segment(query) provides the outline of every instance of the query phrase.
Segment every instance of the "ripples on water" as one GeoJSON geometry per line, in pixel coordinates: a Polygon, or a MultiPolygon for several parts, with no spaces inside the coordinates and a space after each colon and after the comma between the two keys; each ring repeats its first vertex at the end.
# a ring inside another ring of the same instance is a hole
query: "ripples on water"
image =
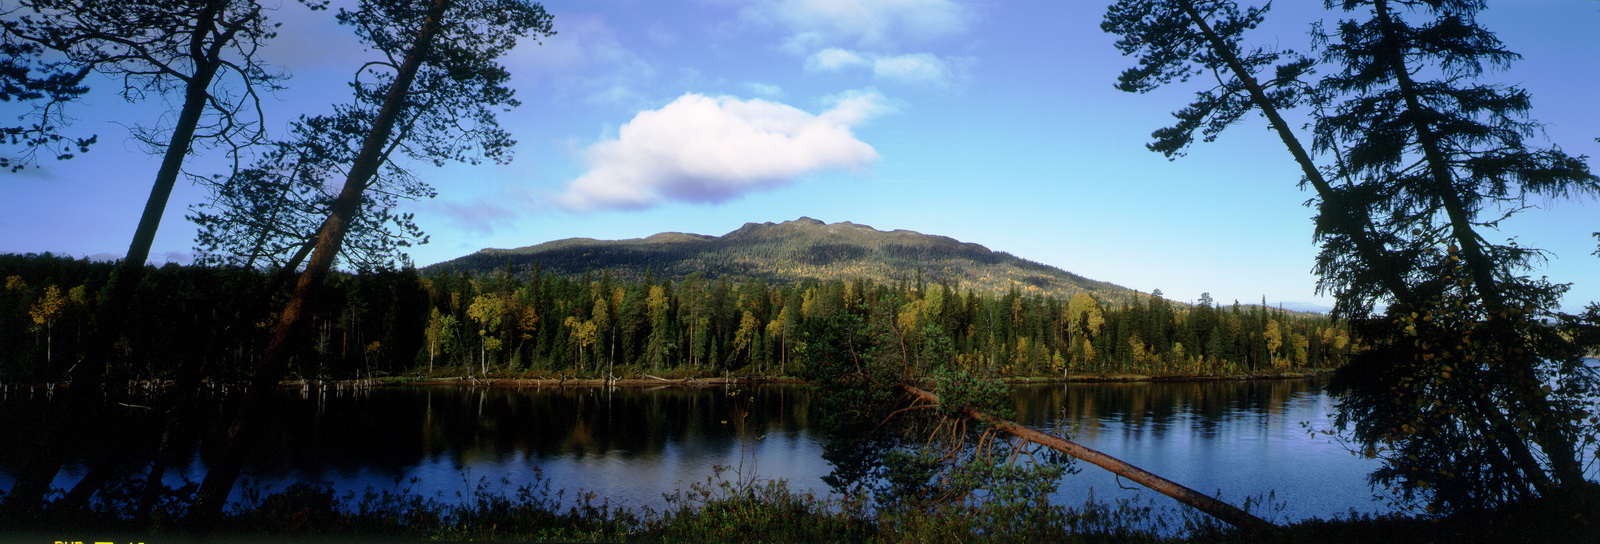
{"type": "MultiPolygon", "coordinates": [[[[627,506],[661,506],[664,494],[710,477],[716,464],[734,469],[723,477],[784,478],[796,489],[827,490],[821,479],[830,469],[811,430],[812,408],[804,388],[796,386],[752,386],[724,389],[474,388],[433,386],[384,388],[353,393],[289,394],[245,474],[270,491],[296,481],[333,485],[336,489],[406,490],[449,499],[483,481],[508,491],[534,480],[536,466],[555,488],[589,491],[627,506]]],[[[1280,381],[1026,385],[1016,388],[1017,419],[1030,426],[1063,431],[1072,439],[1200,491],[1222,494],[1229,503],[1274,491],[1287,519],[1381,510],[1364,481],[1373,461],[1356,458],[1324,435],[1310,435],[1307,429],[1329,429],[1334,405],[1315,380],[1280,381]]],[[[1087,497],[1152,499],[1160,505],[1167,499],[1082,462],[1080,474],[1064,476],[1056,500],[1077,505],[1087,497]]],[[[43,404],[10,398],[0,425],[0,486],[10,487],[10,475],[34,431],[27,415],[43,404]]],[[[205,448],[196,448],[193,457],[178,466],[168,482],[197,481],[204,473],[205,448]]],[[[134,419],[122,428],[154,433],[156,422],[134,419]]],[[[69,485],[80,469],[59,478],[58,485],[69,485]]]]}

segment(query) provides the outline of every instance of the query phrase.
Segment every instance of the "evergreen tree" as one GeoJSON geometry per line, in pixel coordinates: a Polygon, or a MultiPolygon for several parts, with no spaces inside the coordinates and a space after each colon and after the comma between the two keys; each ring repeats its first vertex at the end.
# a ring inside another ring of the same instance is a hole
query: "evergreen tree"
{"type": "MultiPolygon", "coordinates": [[[[1198,93],[1194,104],[1176,113],[1177,125],[1157,131],[1150,149],[1178,156],[1199,131],[1208,140],[1252,111],[1259,111],[1285,144],[1316,194],[1319,287],[1336,295],[1336,314],[1354,319],[1367,350],[1339,371],[1334,389],[1344,395],[1339,420],[1355,424],[1354,436],[1367,453],[1386,461],[1373,478],[1393,485],[1402,497],[1450,510],[1467,510],[1555,492],[1584,482],[1576,445],[1594,439],[1578,422],[1597,389],[1596,377],[1576,361],[1596,326],[1596,316],[1566,316],[1554,311],[1563,287],[1520,276],[1541,254],[1535,249],[1489,242],[1484,233],[1520,209],[1523,196],[1563,197],[1595,193],[1600,186],[1580,158],[1523,143],[1538,127],[1524,118],[1529,97],[1518,88],[1475,83],[1485,70],[1502,66],[1516,57],[1474,21],[1484,2],[1473,0],[1331,0],[1326,4],[1360,16],[1316,33],[1330,74],[1314,84],[1305,81],[1317,62],[1285,52],[1243,48],[1241,36],[1261,22],[1266,8],[1240,9],[1230,0],[1123,0],[1109,10],[1103,28],[1122,36],[1118,48],[1141,59],[1118,83],[1125,91],[1142,92],[1207,71],[1218,75],[1218,85],[1198,93]],[[1314,144],[1306,147],[1284,119],[1281,109],[1312,105],[1314,144]],[[1257,75],[1271,67],[1270,79],[1257,75]]],[[[1300,332],[1261,334],[1268,323],[1282,321],[1253,309],[1236,343],[1245,361],[1287,355],[1293,362],[1311,342],[1300,332]]]]}
{"type": "MultiPolygon", "coordinates": [[[[21,118],[24,124],[13,126],[0,126],[0,145],[16,146],[16,154],[0,154],[0,167],[15,173],[31,165],[37,167],[38,154],[43,151],[59,160],[69,159],[76,155],[72,149],[86,153],[97,137],[72,138],[60,132],[70,120],[64,111],[66,105],[89,91],[82,81],[91,72],[90,68],[67,62],[45,60],[45,47],[37,43],[12,39],[9,30],[0,34],[0,102],[13,102],[32,105],[34,112],[21,118]]],[[[6,23],[0,19],[0,27],[6,23]]]]}
{"type": "MultiPolygon", "coordinates": [[[[134,293],[144,275],[149,252],[171,194],[187,160],[198,144],[219,145],[234,157],[261,137],[261,119],[253,118],[260,91],[275,89],[284,75],[271,72],[255,56],[261,45],[275,36],[275,26],[266,19],[263,7],[250,0],[189,0],[170,2],[103,2],[91,0],[26,0],[0,17],[4,45],[0,52],[25,55],[1,61],[7,87],[0,95],[28,97],[30,92],[9,87],[18,77],[17,68],[35,55],[58,56],[66,60],[48,64],[62,69],[46,89],[53,102],[81,92],[73,86],[90,70],[123,80],[122,96],[134,102],[149,97],[164,97],[178,104],[171,127],[136,125],[133,138],[162,159],[117,277],[103,296],[97,338],[80,365],[74,365],[65,410],[52,424],[4,502],[10,508],[37,510],[66,453],[59,450],[54,436],[66,429],[87,430],[101,417],[93,412],[105,403],[100,389],[122,333],[135,307],[134,293]]],[[[46,117],[20,131],[25,145],[43,145],[56,141],[51,123],[60,121],[59,113],[44,112],[46,117]]]]}
{"type": "MultiPolygon", "coordinates": [[[[1535,148],[1524,142],[1539,126],[1525,119],[1530,97],[1520,88],[1476,82],[1487,70],[1504,66],[1518,57],[1475,21],[1482,1],[1446,0],[1425,3],[1383,0],[1347,1],[1337,4],[1353,17],[1322,33],[1325,60],[1340,69],[1320,82],[1318,99],[1326,105],[1315,122],[1319,148],[1342,158],[1337,167],[1361,181],[1352,185],[1380,234],[1406,250],[1413,288],[1424,299],[1415,305],[1397,305],[1361,328],[1375,347],[1340,374],[1334,390],[1344,395],[1340,420],[1355,423],[1355,436],[1368,447],[1384,447],[1385,466],[1374,477],[1397,484],[1406,498],[1425,493],[1435,506],[1455,510],[1495,505],[1585,483],[1578,444],[1595,432],[1578,423],[1600,382],[1578,359],[1583,348],[1568,343],[1552,324],[1573,319],[1556,311],[1564,287],[1522,275],[1541,254],[1511,242],[1496,245],[1486,237],[1502,220],[1522,210],[1521,198],[1535,195],[1554,198],[1600,193],[1600,182],[1580,159],[1553,148],[1535,148]]],[[[1359,283],[1358,262],[1328,254],[1341,248],[1326,247],[1319,261],[1330,264],[1328,274],[1352,285],[1359,283]]]]}
{"type": "Polygon", "coordinates": [[[278,322],[273,340],[256,369],[241,412],[229,428],[225,456],[207,472],[189,516],[200,525],[207,525],[218,517],[243,463],[252,428],[268,410],[274,389],[288,362],[290,350],[302,343],[309,320],[307,302],[326,278],[374,177],[395,151],[440,165],[449,160],[475,163],[485,159],[507,161],[512,139],[497,125],[495,111],[517,104],[506,84],[510,74],[495,61],[526,35],[549,36],[551,18],[540,5],[511,0],[434,0],[430,2],[362,2],[356,10],[340,10],[339,21],[353,27],[364,42],[385,56],[360,68],[361,78],[352,84],[356,100],[344,110],[370,122],[370,129],[350,165],[338,197],[330,206],[313,251],[278,322]]]}

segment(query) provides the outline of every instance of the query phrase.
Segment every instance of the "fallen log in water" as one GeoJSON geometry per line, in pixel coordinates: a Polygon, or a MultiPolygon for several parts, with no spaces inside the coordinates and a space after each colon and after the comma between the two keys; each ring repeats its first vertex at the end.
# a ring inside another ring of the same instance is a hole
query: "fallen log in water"
{"type": "MultiPolygon", "coordinates": [[[[1275,528],[1273,524],[1234,506],[1132,465],[1106,454],[1063,438],[1034,430],[1014,422],[968,406],[962,406],[959,411],[967,417],[991,425],[1001,431],[1095,465],[1168,496],[1231,525],[1244,529],[1254,530],[1275,528]]],[[[904,390],[925,401],[939,403],[939,398],[935,394],[910,385],[901,385],[904,390]]]]}

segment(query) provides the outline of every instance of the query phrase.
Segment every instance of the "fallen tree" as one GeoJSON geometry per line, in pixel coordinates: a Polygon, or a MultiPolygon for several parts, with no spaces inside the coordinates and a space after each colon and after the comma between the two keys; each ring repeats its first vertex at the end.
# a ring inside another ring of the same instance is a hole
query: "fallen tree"
{"type": "MultiPolygon", "coordinates": [[[[1060,437],[1034,430],[1004,418],[998,417],[970,406],[961,406],[958,411],[966,417],[992,426],[997,430],[1095,465],[1168,496],[1233,526],[1247,530],[1261,530],[1275,528],[1273,524],[1239,508],[1127,463],[1104,453],[1060,437]]],[[[908,384],[902,384],[901,389],[921,400],[937,404],[941,401],[936,394],[908,384]]]]}

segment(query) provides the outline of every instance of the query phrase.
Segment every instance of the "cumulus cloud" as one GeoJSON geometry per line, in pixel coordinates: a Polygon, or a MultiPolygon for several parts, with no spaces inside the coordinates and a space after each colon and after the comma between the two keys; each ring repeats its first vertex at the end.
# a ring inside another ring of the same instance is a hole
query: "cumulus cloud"
{"type": "Polygon", "coordinates": [[[892,110],[877,91],[857,91],[835,97],[829,109],[816,115],[779,102],[688,93],[659,109],[641,112],[619,129],[616,139],[599,142],[583,150],[589,171],[571,182],[555,203],[569,210],[638,209],[669,202],[720,203],[750,192],[779,187],[807,173],[830,170],[859,170],[878,159],[877,151],[854,136],[852,128],[872,117],[892,110]]]}
{"type": "Polygon", "coordinates": [[[858,46],[881,47],[904,41],[921,41],[966,31],[969,15],[964,7],[953,0],[764,0],[746,8],[745,15],[753,19],[773,21],[787,26],[794,32],[785,43],[797,52],[809,51],[824,43],[852,43],[858,46]]]}

